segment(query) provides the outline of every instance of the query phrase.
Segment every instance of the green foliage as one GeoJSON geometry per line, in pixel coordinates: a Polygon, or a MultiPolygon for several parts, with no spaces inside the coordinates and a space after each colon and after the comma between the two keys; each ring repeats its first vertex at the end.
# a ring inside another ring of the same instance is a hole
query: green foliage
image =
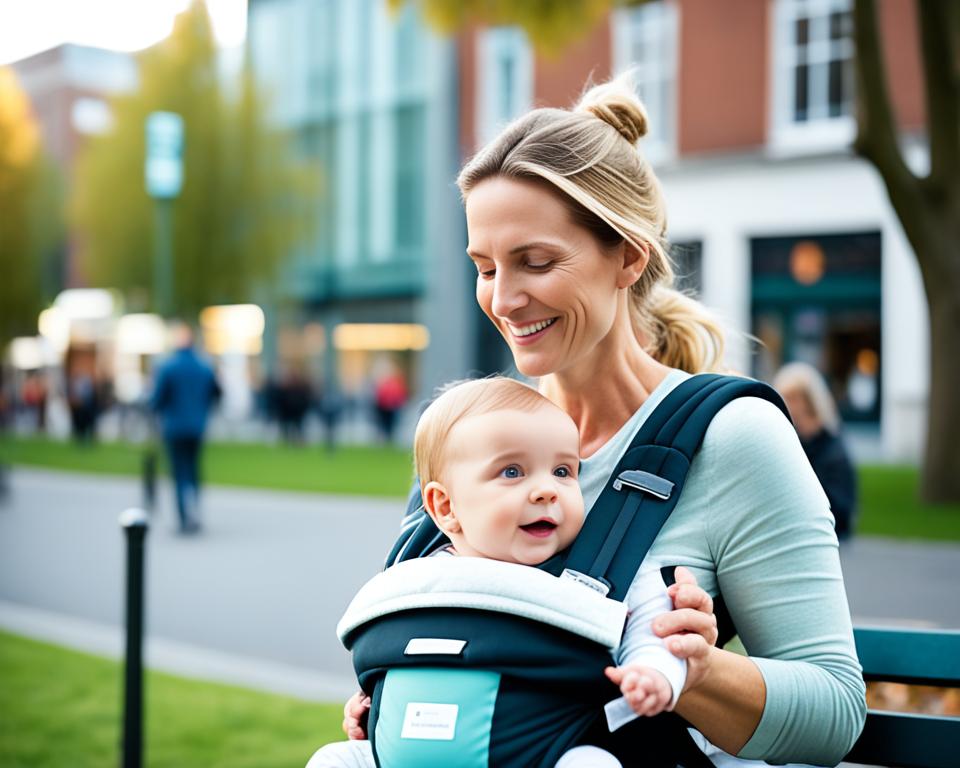
{"type": "Polygon", "coordinates": [[[62,231],[59,179],[54,167],[42,150],[39,128],[30,111],[29,103],[12,69],[3,66],[0,70],[0,275],[0,347],[15,335],[36,333],[38,312],[44,304],[45,268],[53,250],[60,242],[62,231]]]}
{"type": "MultiPolygon", "coordinates": [[[[516,25],[522,28],[538,52],[549,57],[557,57],[566,48],[586,36],[606,15],[614,6],[637,5],[645,0],[420,0],[419,4],[427,22],[440,31],[450,34],[474,23],[493,26],[502,25],[516,25]]],[[[410,0],[389,0],[390,7],[396,12],[410,0]]]]}
{"type": "MultiPolygon", "coordinates": [[[[192,766],[240,766],[257,767],[303,765],[318,745],[343,738],[339,728],[342,713],[341,704],[323,705],[221,685],[190,681],[159,673],[147,673],[145,683],[145,765],[184,768],[192,766]]],[[[119,663],[0,633],[0,766],[38,768],[70,765],[76,768],[118,765],[120,752],[120,699],[122,688],[122,669],[119,663]]]]}
{"type": "Polygon", "coordinates": [[[179,113],[184,119],[184,187],[173,204],[173,310],[186,316],[209,304],[250,301],[256,289],[269,288],[285,256],[310,233],[311,205],[318,192],[317,169],[296,165],[292,138],[267,123],[265,98],[247,65],[233,87],[225,87],[218,64],[208,13],[202,1],[196,0],[178,17],[171,37],[138,56],[140,87],[136,92],[113,99],[114,131],[89,141],[79,159],[71,213],[82,240],[85,276],[93,284],[119,287],[134,297],[152,292],[156,206],[144,189],[145,120],[151,112],[162,110],[179,113]]]}

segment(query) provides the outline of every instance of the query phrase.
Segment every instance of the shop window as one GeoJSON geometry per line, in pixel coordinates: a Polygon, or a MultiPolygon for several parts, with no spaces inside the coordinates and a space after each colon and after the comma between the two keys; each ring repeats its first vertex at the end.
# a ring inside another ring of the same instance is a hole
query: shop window
{"type": "Polygon", "coordinates": [[[881,238],[878,232],[757,238],[751,240],[752,281],[752,332],[761,343],[753,362],[753,376],[770,381],[781,365],[796,360],[811,363],[823,373],[846,421],[879,422],[881,407],[881,238]]]}

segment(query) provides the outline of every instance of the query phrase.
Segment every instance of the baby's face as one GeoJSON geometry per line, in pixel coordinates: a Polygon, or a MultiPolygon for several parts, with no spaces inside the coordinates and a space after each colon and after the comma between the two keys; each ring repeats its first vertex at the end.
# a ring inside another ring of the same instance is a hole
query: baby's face
{"type": "Polygon", "coordinates": [[[496,411],[466,418],[455,425],[448,438],[446,459],[443,473],[453,512],[462,530],[454,541],[458,553],[529,565],[539,564],[570,544],[581,528],[584,516],[584,505],[577,478],[579,463],[579,435],[575,424],[561,409],[546,404],[532,412],[513,410],[496,411]]]}

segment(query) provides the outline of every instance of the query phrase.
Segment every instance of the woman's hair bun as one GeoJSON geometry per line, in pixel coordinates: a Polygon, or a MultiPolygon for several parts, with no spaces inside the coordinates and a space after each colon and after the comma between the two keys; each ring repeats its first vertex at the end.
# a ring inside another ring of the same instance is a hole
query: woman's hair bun
{"type": "Polygon", "coordinates": [[[589,113],[612,126],[628,141],[633,144],[646,135],[648,128],[648,120],[645,108],[635,93],[632,79],[628,73],[608,82],[591,87],[583,95],[575,111],[589,113]]]}

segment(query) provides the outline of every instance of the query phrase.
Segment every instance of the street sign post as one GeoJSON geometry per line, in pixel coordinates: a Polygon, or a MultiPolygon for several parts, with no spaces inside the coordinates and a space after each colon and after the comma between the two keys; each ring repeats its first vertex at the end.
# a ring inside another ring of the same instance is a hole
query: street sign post
{"type": "Polygon", "coordinates": [[[182,156],[184,140],[184,129],[182,116],[171,112],[153,112],[147,117],[146,131],[145,183],[148,194],[155,199],[155,247],[153,301],[156,312],[162,316],[167,316],[172,310],[172,283],[173,267],[171,201],[179,195],[183,182],[183,171],[182,156]]]}

